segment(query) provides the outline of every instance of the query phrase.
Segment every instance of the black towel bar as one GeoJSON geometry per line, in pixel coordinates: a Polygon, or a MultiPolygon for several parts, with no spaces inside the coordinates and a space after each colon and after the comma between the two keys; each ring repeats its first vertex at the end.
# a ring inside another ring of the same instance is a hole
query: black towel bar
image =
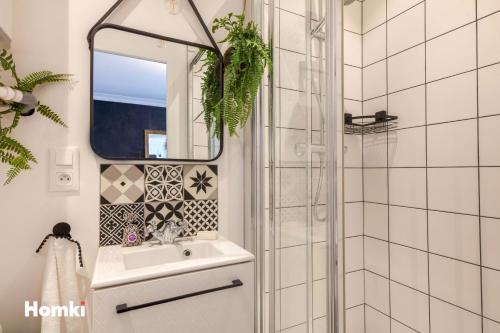
{"type": "Polygon", "coordinates": [[[230,285],[219,287],[191,293],[183,295],[151,302],[145,303],[138,305],[131,306],[129,307],[126,303],[117,305],[116,307],[116,311],[118,314],[131,311],[149,307],[162,304],[171,302],[183,299],[197,296],[214,292],[237,287],[243,286],[243,282],[238,279],[234,279],[230,285]]]}

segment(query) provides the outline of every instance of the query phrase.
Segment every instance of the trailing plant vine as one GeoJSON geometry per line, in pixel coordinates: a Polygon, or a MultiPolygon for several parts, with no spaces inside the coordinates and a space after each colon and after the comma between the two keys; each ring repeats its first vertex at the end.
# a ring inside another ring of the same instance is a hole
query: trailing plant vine
{"type": "MultiPolygon", "coordinates": [[[[11,183],[13,179],[23,171],[31,169],[31,164],[37,163],[37,160],[30,150],[17,140],[11,136],[14,129],[18,126],[25,107],[22,103],[8,102],[0,100],[0,163],[6,164],[11,167],[7,172],[4,185],[11,183]]],[[[31,94],[36,87],[44,84],[53,83],[65,82],[70,80],[71,75],[67,74],[59,74],[48,71],[41,71],[32,73],[24,77],[19,77],[16,70],[16,66],[12,54],[5,50],[0,51],[0,69],[10,74],[16,83],[12,88],[31,94]]],[[[64,127],[68,127],[57,113],[56,113],[48,106],[37,102],[35,108],[35,112],[64,127]]],[[[6,86],[1,81],[0,86],[6,86]]]]}
{"type": "Polygon", "coordinates": [[[237,126],[243,128],[252,112],[257,92],[267,65],[272,66],[271,50],[263,41],[257,26],[252,20],[245,25],[245,14],[237,15],[231,12],[227,16],[215,19],[212,28],[213,33],[221,29],[227,30],[227,36],[220,43],[228,43],[229,47],[224,56],[224,66],[223,94],[221,94],[221,83],[219,79],[220,64],[217,56],[212,52],[206,52],[203,62],[204,73],[202,80],[202,102],[204,110],[205,121],[208,130],[215,128],[215,136],[221,137],[222,120],[227,127],[231,136],[237,135],[237,126]]]}

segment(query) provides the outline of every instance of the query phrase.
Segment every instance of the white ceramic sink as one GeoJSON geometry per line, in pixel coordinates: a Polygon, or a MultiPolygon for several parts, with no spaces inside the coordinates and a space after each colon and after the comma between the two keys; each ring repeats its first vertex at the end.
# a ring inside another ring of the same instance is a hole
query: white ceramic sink
{"type": "Polygon", "coordinates": [[[127,253],[124,253],[124,260],[125,270],[134,269],[171,263],[190,260],[194,260],[208,258],[213,258],[223,256],[223,252],[217,249],[214,243],[195,241],[193,242],[184,242],[173,245],[157,246],[146,248],[141,251],[135,251],[127,253]]]}
{"type": "Polygon", "coordinates": [[[148,243],[135,247],[108,246],[99,248],[91,288],[96,289],[145,280],[201,270],[245,262],[255,260],[253,255],[230,241],[220,238],[216,240],[202,240],[184,241],[173,244],[152,246],[148,243]]]}

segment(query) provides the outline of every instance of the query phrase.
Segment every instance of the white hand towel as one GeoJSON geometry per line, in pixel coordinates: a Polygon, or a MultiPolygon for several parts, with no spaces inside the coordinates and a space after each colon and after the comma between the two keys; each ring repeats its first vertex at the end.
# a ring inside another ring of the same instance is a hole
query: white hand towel
{"type": "Polygon", "coordinates": [[[43,279],[42,296],[41,306],[69,306],[71,301],[76,306],[80,306],[81,302],[85,302],[85,317],[61,316],[63,317],[51,316],[42,317],[41,333],[84,333],[88,332],[88,321],[89,307],[87,301],[87,297],[89,285],[89,279],[86,270],[80,267],[77,255],[77,249],[76,244],[65,239],[50,239],[48,242],[48,248],[45,271],[43,279]]]}

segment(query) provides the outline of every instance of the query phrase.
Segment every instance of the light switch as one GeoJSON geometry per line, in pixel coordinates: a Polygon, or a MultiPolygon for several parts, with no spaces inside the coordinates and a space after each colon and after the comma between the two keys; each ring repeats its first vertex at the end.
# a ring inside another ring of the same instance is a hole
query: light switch
{"type": "Polygon", "coordinates": [[[73,164],[73,151],[69,150],[61,149],[57,149],[56,152],[56,165],[59,166],[72,166],[73,164]]]}
{"type": "Polygon", "coordinates": [[[49,178],[49,190],[56,192],[70,192],[79,190],[79,171],[80,167],[79,162],[79,149],[75,147],[63,147],[61,148],[56,148],[50,149],[49,170],[50,173],[49,178]]]}

